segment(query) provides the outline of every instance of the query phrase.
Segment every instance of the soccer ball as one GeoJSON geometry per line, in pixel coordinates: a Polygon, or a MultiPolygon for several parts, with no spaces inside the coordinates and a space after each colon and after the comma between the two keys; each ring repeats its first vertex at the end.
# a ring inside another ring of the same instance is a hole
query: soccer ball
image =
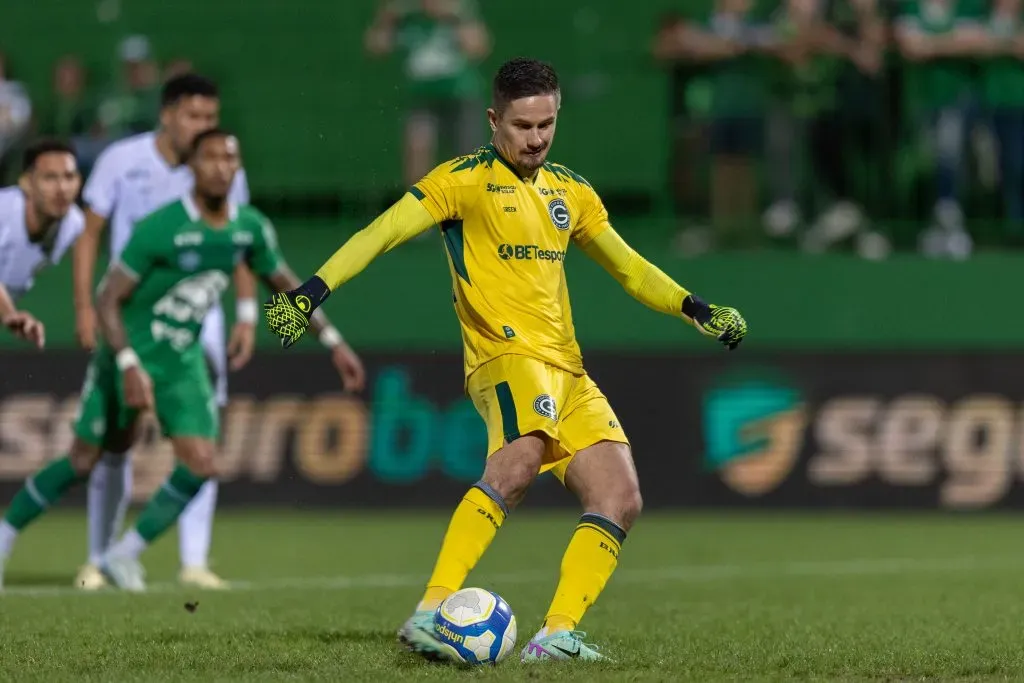
{"type": "Polygon", "coordinates": [[[478,588],[465,588],[454,593],[441,603],[434,615],[434,634],[455,661],[472,665],[483,664],[497,664],[514,649],[517,633],[515,616],[506,601],[493,592],[478,588]]]}

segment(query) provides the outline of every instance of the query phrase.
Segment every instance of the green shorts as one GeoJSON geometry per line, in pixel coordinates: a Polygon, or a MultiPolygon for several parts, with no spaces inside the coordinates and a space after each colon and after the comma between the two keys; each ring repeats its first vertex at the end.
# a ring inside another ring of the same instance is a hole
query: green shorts
{"type": "MultiPolygon", "coordinates": [[[[183,363],[172,369],[159,366],[149,366],[143,358],[143,366],[152,378],[156,415],[164,436],[171,438],[182,437],[195,437],[216,440],[219,434],[219,416],[218,409],[207,369],[200,354],[199,362],[183,363]]],[[[124,430],[134,423],[140,411],[125,406],[122,376],[116,366],[113,354],[106,348],[93,354],[88,366],[81,394],[79,411],[74,428],[75,435],[88,444],[102,445],[110,432],[124,430]]]]}

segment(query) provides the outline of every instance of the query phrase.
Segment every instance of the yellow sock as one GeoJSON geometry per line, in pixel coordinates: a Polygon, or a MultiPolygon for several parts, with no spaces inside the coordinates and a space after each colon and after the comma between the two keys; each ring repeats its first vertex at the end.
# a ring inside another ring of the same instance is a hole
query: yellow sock
{"type": "Polygon", "coordinates": [[[626,536],[625,531],[610,520],[600,515],[588,513],[582,516],[571,539],[561,564],[560,581],[544,622],[548,634],[576,628],[587,608],[595,602],[616,567],[619,552],[626,536]]]}
{"type": "Polygon", "coordinates": [[[453,514],[431,577],[417,611],[436,609],[447,596],[460,589],[468,574],[478,562],[494,538],[508,511],[504,501],[491,487],[479,481],[466,494],[453,514]]]}

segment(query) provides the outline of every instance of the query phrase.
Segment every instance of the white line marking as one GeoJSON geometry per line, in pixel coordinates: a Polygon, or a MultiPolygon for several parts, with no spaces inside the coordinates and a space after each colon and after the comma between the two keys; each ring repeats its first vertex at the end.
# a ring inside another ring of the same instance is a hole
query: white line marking
{"type": "MultiPolygon", "coordinates": [[[[634,583],[701,582],[758,578],[875,576],[1013,570],[1024,569],[1024,557],[982,558],[961,557],[957,558],[889,558],[773,563],[696,565],[673,566],[653,569],[623,569],[616,572],[613,581],[617,583],[634,583]]],[[[427,577],[420,574],[374,574],[368,575],[321,577],[287,577],[262,580],[232,581],[232,592],[245,591],[324,590],[336,591],[369,588],[403,588],[423,585],[427,577]]],[[[62,597],[74,595],[118,595],[114,590],[84,591],[71,586],[28,586],[14,585],[0,591],[0,597],[62,597]]],[[[555,582],[557,571],[529,571],[489,574],[484,577],[488,584],[519,584],[541,581],[555,582]]],[[[193,591],[173,582],[156,582],[148,585],[147,594],[170,594],[193,591]]]]}

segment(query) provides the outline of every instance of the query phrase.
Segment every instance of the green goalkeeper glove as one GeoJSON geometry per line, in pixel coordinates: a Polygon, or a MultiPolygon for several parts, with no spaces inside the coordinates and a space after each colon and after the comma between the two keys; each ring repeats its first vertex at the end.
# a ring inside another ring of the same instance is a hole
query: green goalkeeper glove
{"type": "Polygon", "coordinates": [[[704,334],[715,338],[730,350],[735,349],[747,334],[747,323],[739,312],[735,308],[723,307],[706,303],[698,297],[691,294],[684,298],[682,309],[683,315],[692,320],[695,327],[704,334]]]}
{"type": "Polygon", "coordinates": [[[290,348],[301,338],[308,328],[314,311],[330,293],[329,287],[318,277],[314,276],[298,288],[291,291],[276,293],[264,303],[264,314],[268,327],[272,333],[279,337],[284,348],[290,348]]]}

